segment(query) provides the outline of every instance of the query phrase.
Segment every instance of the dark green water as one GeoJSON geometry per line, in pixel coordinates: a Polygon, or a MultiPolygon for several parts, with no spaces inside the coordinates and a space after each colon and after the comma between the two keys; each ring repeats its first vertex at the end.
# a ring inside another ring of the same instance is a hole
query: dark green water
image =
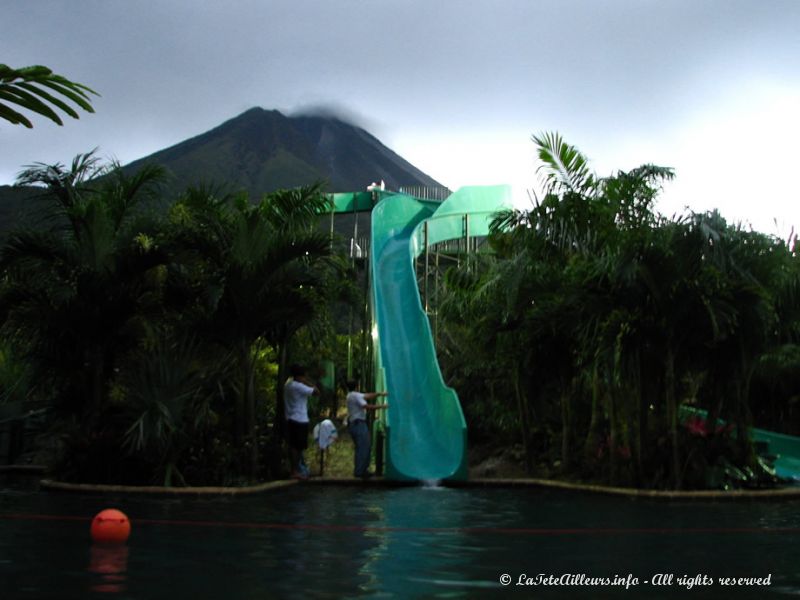
{"type": "Polygon", "coordinates": [[[73,495],[0,488],[0,595],[1,599],[102,597],[147,599],[364,598],[780,598],[800,595],[800,512],[794,502],[684,503],[624,499],[531,489],[378,489],[300,485],[292,488],[243,498],[165,498],[73,495]],[[120,508],[132,519],[132,534],[126,546],[106,548],[91,544],[88,529],[93,516],[107,506],[120,508]],[[521,575],[540,576],[638,579],[638,586],[595,585],[515,586],[521,575]],[[717,577],[769,577],[770,586],[720,586],[717,577]],[[714,585],[685,588],[677,579],[687,575],[713,577],[714,585]],[[658,574],[673,575],[671,585],[653,586],[658,574]],[[510,575],[511,585],[500,585],[502,574],[510,575]]]}

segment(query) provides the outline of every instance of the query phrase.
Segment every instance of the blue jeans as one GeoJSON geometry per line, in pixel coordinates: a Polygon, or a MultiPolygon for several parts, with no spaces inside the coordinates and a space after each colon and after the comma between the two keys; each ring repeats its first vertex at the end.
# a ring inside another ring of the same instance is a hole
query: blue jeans
{"type": "Polygon", "coordinates": [[[348,429],[354,443],[355,448],[354,457],[354,477],[364,477],[367,473],[370,460],[370,443],[368,427],[364,420],[359,419],[348,424],[348,429]]]}

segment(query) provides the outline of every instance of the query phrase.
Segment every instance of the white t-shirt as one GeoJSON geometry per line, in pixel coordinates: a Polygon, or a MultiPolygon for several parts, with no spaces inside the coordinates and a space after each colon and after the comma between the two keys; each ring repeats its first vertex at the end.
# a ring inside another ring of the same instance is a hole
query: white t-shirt
{"type": "Polygon", "coordinates": [[[352,391],[348,393],[346,398],[348,414],[348,420],[352,422],[352,421],[360,419],[366,420],[366,411],[365,406],[368,404],[362,392],[352,391]]]}
{"type": "Polygon", "coordinates": [[[315,389],[293,379],[286,383],[284,390],[285,419],[292,420],[301,423],[308,423],[307,400],[312,394],[315,389]]]}
{"type": "Polygon", "coordinates": [[[331,420],[326,419],[316,425],[313,431],[313,437],[318,443],[320,449],[326,449],[330,446],[337,440],[338,436],[335,426],[331,420]]]}

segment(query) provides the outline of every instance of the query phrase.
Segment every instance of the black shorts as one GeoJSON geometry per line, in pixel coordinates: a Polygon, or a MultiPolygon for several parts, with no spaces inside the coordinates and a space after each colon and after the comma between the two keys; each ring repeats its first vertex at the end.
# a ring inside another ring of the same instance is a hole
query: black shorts
{"type": "Polygon", "coordinates": [[[287,437],[289,446],[294,449],[301,451],[305,450],[308,446],[309,424],[307,423],[302,423],[292,420],[287,420],[287,437]]]}

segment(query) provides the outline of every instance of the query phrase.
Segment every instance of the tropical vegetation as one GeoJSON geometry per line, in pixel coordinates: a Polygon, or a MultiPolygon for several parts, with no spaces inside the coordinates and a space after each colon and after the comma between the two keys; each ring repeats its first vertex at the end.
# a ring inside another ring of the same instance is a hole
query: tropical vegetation
{"type": "Polygon", "coordinates": [[[654,203],[662,183],[674,177],[673,170],[648,164],[604,178],[593,174],[585,157],[557,134],[535,135],[543,190],[529,210],[510,210],[496,216],[489,241],[490,251],[445,273],[440,306],[441,356],[447,378],[460,391],[474,441],[513,440],[520,445],[528,473],[549,476],[567,476],[616,484],[675,489],[767,484],[775,481],[767,462],[757,454],[746,432],[754,423],[797,435],[796,404],[798,400],[800,323],[798,319],[800,268],[795,236],[786,241],[727,223],[717,211],[666,218],[655,211],[654,203]],[[687,426],[692,410],[706,410],[708,420],[699,426],[687,426]]]}
{"type": "Polygon", "coordinates": [[[277,393],[297,338],[320,344],[323,338],[335,338],[327,307],[349,296],[350,268],[335,242],[317,229],[317,214],[329,201],[319,185],[270,193],[254,203],[244,194],[231,194],[207,187],[191,188],[171,202],[158,193],[164,170],[150,165],[129,176],[117,164],[103,165],[92,152],[76,157],[71,166],[35,164],[20,173],[18,184],[37,186],[49,203],[34,226],[10,232],[0,252],[0,311],[4,378],[18,377],[26,399],[35,399],[50,409],[49,427],[41,438],[48,443],[55,473],[64,479],[126,483],[201,484],[252,481],[283,473],[280,429],[282,404],[277,393]]]}
{"type": "MultiPolygon", "coordinates": [[[[664,217],[654,207],[662,185],[674,177],[672,169],[648,164],[600,178],[579,150],[554,133],[536,135],[542,188],[529,209],[498,213],[482,251],[446,270],[429,307],[437,316],[438,350],[446,379],[461,395],[472,444],[518,450],[528,474],[652,488],[723,488],[779,484],[767,455],[747,435],[752,426],[799,435],[800,369],[800,267],[796,235],[785,241],[726,221],[717,211],[664,217]]],[[[281,387],[289,363],[313,357],[366,365],[366,322],[355,260],[345,258],[344,245],[318,228],[318,215],[330,202],[319,185],[272,192],[258,199],[208,186],[190,187],[174,198],[163,194],[164,170],[147,165],[132,175],[90,153],[77,156],[70,166],[34,164],[21,171],[17,183],[42,191],[41,211],[5,237],[0,253],[0,402],[35,403],[47,411],[39,448],[57,477],[69,480],[119,483],[234,484],[285,475],[281,387]]],[[[329,389],[312,411],[336,411],[335,390],[329,389]]]]}

